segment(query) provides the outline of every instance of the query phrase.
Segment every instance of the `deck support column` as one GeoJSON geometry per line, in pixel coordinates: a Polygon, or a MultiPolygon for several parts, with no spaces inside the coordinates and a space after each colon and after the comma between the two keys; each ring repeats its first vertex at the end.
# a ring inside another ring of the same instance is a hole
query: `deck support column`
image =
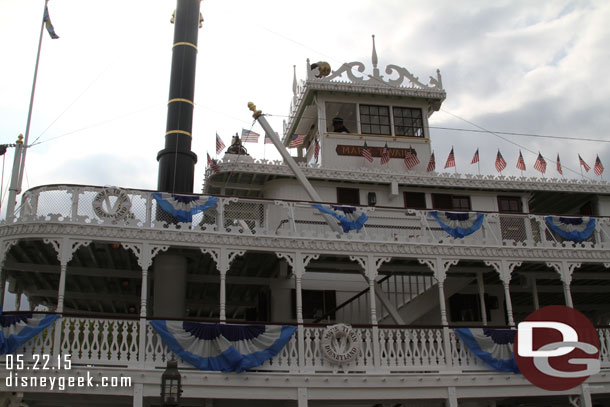
{"type": "Polygon", "coordinates": [[[224,247],[219,248],[201,248],[202,253],[210,254],[212,258],[216,263],[220,278],[219,301],[219,319],[221,323],[226,323],[226,276],[230,268],[230,265],[235,258],[244,254],[246,250],[231,250],[224,247]]]}
{"type": "Polygon", "coordinates": [[[143,384],[139,383],[138,384],[134,384],[133,391],[133,407],[143,407],[143,384]]]}
{"type": "Polygon", "coordinates": [[[447,276],[447,272],[450,267],[457,264],[459,260],[457,259],[448,260],[436,257],[432,259],[418,259],[419,262],[428,266],[434,272],[434,277],[438,284],[439,298],[439,303],[441,322],[443,333],[443,343],[445,355],[445,363],[447,368],[452,367],[452,354],[451,349],[447,314],[445,293],[444,288],[444,282],[447,276]]]}
{"type": "Polygon", "coordinates": [[[580,267],[582,263],[569,263],[565,260],[560,262],[546,262],[547,267],[553,268],[559,275],[562,282],[566,306],[573,308],[573,302],[570,289],[571,282],[574,269],[580,267]]]}
{"type": "MultiPolygon", "coordinates": [[[[295,279],[295,295],[297,327],[298,368],[301,372],[305,366],[305,356],[304,325],[302,298],[302,278],[306,272],[306,268],[310,261],[319,258],[319,254],[308,254],[300,252],[296,252],[294,253],[276,253],[276,257],[285,259],[290,266],[295,279]]],[[[299,388],[299,406],[301,406],[301,390],[305,391],[305,402],[304,406],[307,406],[307,389],[303,389],[299,388]]]]}
{"type": "Polygon", "coordinates": [[[350,256],[350,260],[358,262],[363,269],[364,275],[369,285],[370,318],[372,329],[373,357],[373,362],[374,366],[379,367],[381,364],[381,349],[379,339],[379,333],[377,317],[376,302],[375,287],[379,269],[382,264],[391,260],[391,257],[375,257],[371,255],[365,256],[350,256]]]}
{"type": "Polygon", "coordinates": [[[581,387],[580,404],[583,407],[592,407],[592,402],[590,389],[589,384],[585,383],[584,383],[579,387],[581,387]]]}
{"type": "Polygon", "coordinates": [[[297,388],[297,393],[298,407],[308,407],[308,389],[306,388],[297,388]]]}
{"type": "Polygon", "coordinates": [[[458,402],[456,388],[454,387],[448,387],[447,391],[448,395],[447,401],[446,402],[446,406],[449,407],[458,407],[458,402]]]}
{"type": "Polygon", "coordinates": [[[4,301],[6,288],[7,274],[4,268],[4,264],[6,259],[6,255],[12,246],[17,243],[17,240],[4,240],[0,242],[0,281],[1,285],[0,300],[0,310],[4,310],[4,301]]]}
{"type": "Polygon", "coordinates": [[[537,310],[540,308],[537,287],[536,278],[532,277],[530,280],[532,291],[534,309],[537,310]]]}
{"type": "Polygon", "coordinates": [[[488,320],[487,322],[487,317],[486,304],[484,294],[485,296],[484,287],[484,282],[482,274],[482,272],[478,272],[476,273],[478,289],[481,311],[482,321],[484,326],[487,326],[488,320]]]}
{"type": "MultiPolygon", "coordinates": [[[[141,268],[141,285],[139,319],[139,328],[138,361],[141,366],[145,366],[146,356],[147,321],[148,311],[148,288],[149,270],[155,257],[159,252],[167,250],[169,246],[156,246],[146,243],[140,244],[129,244],[123,243],[122,247],[133,252],[137,259],[138,264],[141,268]]],[[[134,406],[136,406],[136,398],[137,384],[134,388],[134,406]]],[[[142,406],[142,392],[139,397],[140,400],[138,406],[142,406]]]]}
{"type": "Polygon", "coordinates": [[[499,274],[500,279],[503,283],[508,321],[508,326],[514,327],[515,325],[509,287],[512,274],[514,268],[520,266],[522,262],[510,262],[503,259],[498,261],[485,261],[485,265],[493,267],[495,271],[499,274]]]}
{"type": "MultiPolygon", "coordinates": [[[[64,306],[65,288],[66,281],[67,265],[71,260],[74,253],[80,246],[88,246],[92,241],[72,240],[65,237],[59,240],[51,239],[43,239],[44,243],[50,244],[56,251],[60,265],[60,277],[58,291],[58,297],[56,311],[59,314],[63,313],[64,306]]],[[[55,324],[54,325],[54,333],[53,352],[56,356],[60,354],[61,342],[62,326],[61,321],[55,324]]]]}

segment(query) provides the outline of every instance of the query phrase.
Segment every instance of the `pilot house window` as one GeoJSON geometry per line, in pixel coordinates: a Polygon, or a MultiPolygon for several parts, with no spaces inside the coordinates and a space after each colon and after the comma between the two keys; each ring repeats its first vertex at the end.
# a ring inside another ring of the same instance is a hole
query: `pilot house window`
{"type": "Polygon", "coordinates": [[[422,112],[421,109],[400,107],[393,107],[394,127],[395,136],[416,137],[424,137],[422,112]]]}
{"type": "Polygon", "coordinates": [[[361,134],[369,134],[390,135],[391,133],[389,107],[385,106],[365,105],[360,105],[360,114],[361,134]]]}

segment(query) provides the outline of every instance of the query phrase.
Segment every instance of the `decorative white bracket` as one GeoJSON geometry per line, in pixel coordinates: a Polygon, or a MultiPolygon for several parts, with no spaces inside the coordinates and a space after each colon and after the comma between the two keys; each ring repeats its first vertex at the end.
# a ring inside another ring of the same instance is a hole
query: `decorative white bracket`
{"type": "Polygon", "coordinates": [[[362,268],[363,268],[364,274],[369,281],[374,281],[378,274],[378,271],[381,265],[385,262],[389,262],[391,259],[391,257],[385,257],[363,256],[353,256],[349,256],[351,261],[357,261],[362,268]]]}
{"type": "Polygon", "coordinates": [[[506,260],[499,260],[497,261],[486,261],[484,262],[486,266],[493,267],[496,272],[498,273],[501,280],[505,286],[509,284],[512,277],[512,273],[515,267],[521,266],[522,262],[510,262],[506,260]]]}
{"type": "Polygon", "coordinates": [[[421,258],[423,259],[418,259],[419,263],[428,266],[434,274],[434,278],[436,279],[438,283],[444,283],[446,278],[448,269],[459,262],[459,259],[450,259],[450,260],[439,258],[432,258],[434,259],[426,258],[421,258]]]}
{"type": "Polygon", "coordinates": [[[137,258],[137,261],[143,272],[151,267],[153,260],[159,252],[168,250],[169,246],[162,246],[152,245],[147,243],[139,244],[126,243],[122,243],[122,247],[127,250],[131,250],[137,258]]]}
{"type": "Polygon", "coordinates": [[[231,250],[223,247],[221,248],[200,248],[201,252],[205,254],[209,254],[217,265],[217,269],[221,275],[226,275],[230,267],[230,265],[237,256],[241,256],[245,254],[246,250],[231,250]]]}
{"type": "Polygon", "coordinates": [[[566,261],[562,261],[560,262],[546,262],[547,267],[553,268],[559,275],[561,280],[564,284],[570,285],[572,280],[572,276],[574,269],[581,267],[581,263],[569,263],[566,261]]]}
{"type": "Polygon", "coordinates": [[[67,265],[71,260],[75,251],[82,246],[88,246],[91,242],[91,240],[72,240],[67,238],[59,239],[51,239],[45,238],[43,243],[51,244],[55,250],[57,254],[61,265],[67,265]]]}

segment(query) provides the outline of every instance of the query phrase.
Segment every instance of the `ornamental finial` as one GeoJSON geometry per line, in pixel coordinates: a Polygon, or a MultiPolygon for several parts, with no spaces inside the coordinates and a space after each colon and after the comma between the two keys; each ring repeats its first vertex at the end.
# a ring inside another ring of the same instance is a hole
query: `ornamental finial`
{"type": "Polygon", "coordinates": [[[262,116],[262,111],[256,109],[256,105],[252,102],[248,102],[248,108],[253,112],[253,116],[256,120],[261,114],[262,116]]]}
{"type": "Polygon", "coordinates": [[[377,69],[378,61],[375,44],[375,35],[372,35],[373,48],[372,51],[372,62],[374,69],[377,69]]]}

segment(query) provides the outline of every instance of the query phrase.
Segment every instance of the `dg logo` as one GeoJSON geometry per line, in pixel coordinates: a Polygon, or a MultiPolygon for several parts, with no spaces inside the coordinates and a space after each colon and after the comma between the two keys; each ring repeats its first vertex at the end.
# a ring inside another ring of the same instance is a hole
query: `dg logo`
{"type": "Polygon", "coordinates": [[[552,391],[568,390],[579,385],[592,375],[600,371],[599,351],[600,347],[599,338],[596,330],[590,321],[581,313],[571,308],[557,305],[542,308],[534,312],[518,325],[513,351],[517,365],[527,380],[538,387],[552,391]]]}

